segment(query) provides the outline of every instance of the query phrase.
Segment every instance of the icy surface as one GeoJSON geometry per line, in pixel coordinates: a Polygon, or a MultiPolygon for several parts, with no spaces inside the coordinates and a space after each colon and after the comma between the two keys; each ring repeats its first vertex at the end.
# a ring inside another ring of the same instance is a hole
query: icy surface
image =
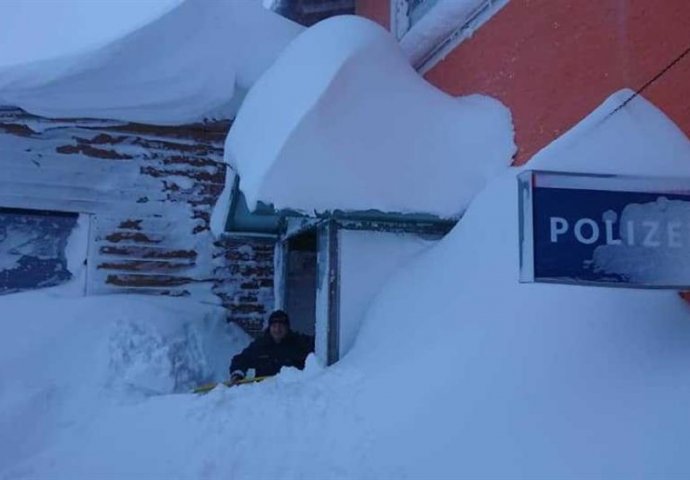
{"type": "Polygon", "coordinates": [[[225,230],[228,214],[230,213],[231,199],[235,177],[235,172],[231,169],[226,169],[225,182],[223,189],[212,209],[210,221],[210,231],[218,238],[225,230]]]}
{"type": "Polygon", "coordinates": [[[157,124],[183,124],[213,118],[231,118],[246,91],[275,59],[281,50],[304,28],[266,9],[256,0],[211,1],[205,0],[186,0],[151,23],[94,51],[57,59],[0,69],[0,104],[18,106],[32,113],[49,117],[72,117],[103,118],[157,124]]]}
{"type": "Polygon", "coordinates": [[[342,16],[323,21],[303,33],[289,45],[271,68],[256,83],[246,98],[226,141],[226,158],[239,172],[242,188],[251,209],[260,201],[309,212],[338,209],[351,210],[377,209],[386,212],[424,212],[446,217],[457,217],[489,178],[510,164],[515,149],[510,112],[497,101],[480,95],[453,98],[432,87],[413,70],[390,34],[373,22],[358,17],[342,16]]]}

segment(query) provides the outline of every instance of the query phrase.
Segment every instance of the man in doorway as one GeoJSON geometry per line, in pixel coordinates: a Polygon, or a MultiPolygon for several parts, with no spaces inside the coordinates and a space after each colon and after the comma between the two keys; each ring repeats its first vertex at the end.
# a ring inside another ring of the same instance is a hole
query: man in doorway
{"type": "Polygon", "coordinates": [[[284,310],[276,310],[270,314],[268,321],[268,327],[259,338],[255,340],[240,353],[233,357],[230,367],[230,376],[232,383],[241,380],[246,376],[249,369],[254,369],[256,377],[272,376],[278,373],[283,366],[288,366],[303,369],[307,355],[314,350],[314,344],[313,337],[300,334],[291,330],[289,316],[284,310]]]}

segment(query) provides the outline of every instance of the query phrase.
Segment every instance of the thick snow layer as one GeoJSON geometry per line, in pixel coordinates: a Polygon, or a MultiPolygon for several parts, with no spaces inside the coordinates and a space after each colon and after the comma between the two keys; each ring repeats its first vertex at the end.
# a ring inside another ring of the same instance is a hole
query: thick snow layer
{"type": "Polygon", "coordinates": [[[70,57],[0,69],[0,104],[18,106],[32,113],[49,117],[93,117],[157,124],[176,124],[189,123],[209,118],[227,118],[232,117],[245,92],[303,27],[263,8],[258,0],[209,1],[205,0],[187,0],[153,22],[95,51],[70,57]]]}
{"type": "MultiPolygon", "coordinates": [[[[363,368],[383,363],[392,352],[414,352],[413,359],[392,369],[374,369],[362,404],[382,412],[391,399],[405,398],[406,409],[395,409],[385,422],[385,432],[371,447],[380,465],[395,465],[413,478],[504,477],[552,478],[685,476],[690,470],[690,463],[679,447],[690,435],[690,416],[683,405],[690,400],[690,388],[683,379],[690,356],[690,310],[675,292],[616,289],[518,283],[517,171],[512,169],[487,187],[473,202],[456,229],[435,248],[387,285],[370,312],[350,357],[363,368]],[[406,378],[420,376],[423,388],[407,388],[406,378]]],[[[525,167],[586,172],[606,170],[610,173],[652,175],[659,173],[686,175],[690,154],[690,143],[671,122],[641,97],[610,117],[605,115],[629,95],[622,91],[525,167]]]]}
{"type": "Polygon", "coordinates": [[[376,295],[394,273],[405,265],[414,257],[434,245],[434,241],[426,240],[414,234],[407,234],[350,230],[340,230],[339,235],[339,283],[340,287],[339,298],[340,303],[339,322],[339,351],[341,356],[347,354],[357,337],[363,317],[376,295]]]}
{"type": "Polygon", "coordinates": [[[0,66],[43,60],[86,51],[106,44],[154,20],[184,0],[148,0],[144,2],[124,2],[120,0],[55,0],[47,1],[3,0],[0,4],[0,45],[11,45],[12,48],[0,48],[0,66]]]}
{"type": "Polygon", "coordinates": [[[446,217],[457,217],[489,178],[508,165],[515,150],[510,112],[497,101],[481,96],[453,98],[432,87],[412,69],[389,33],[373,22],[354,16],[342,16],[326,20],[307,30],[288,46],[276,62],[257,82],[246,98],[226,141],[226,158],[239,172],[242,187],[251,209],[260,201],[309,212],[338,209],[351,210],[376,209],[387,212],[424,212],[446,217]]]}
{"type": "MultiPolygon", "coordinates": [[[[193,387],[208,380],[225,378],[229,358],[246,345],[248,337],[235,326],[227,325],[221,309],[204,306],[189,300],[133,296],[83,297],[81,284],[74,282],[55,288],[9,295],[0,297],[4,320],[0,324],[0,477],[4,478],[3,471],[57,441],[65,429],[92,420],[99,410],[135,401],[145,402],[153,395],[188,391],[193,387]]],[[[136,425],[122,426],[124,434],[136,433],[136,425]]]]}
{"type": "MultiPolygon", "coordinates": [[[[477,195],[458,225],[445,239],[413,260],[387,283],[368,311],[353,349],[339,364],[324,370],[311,357],[304,372],[286,369],[277,377],[254,386],[215,389],[207,395],[149,395],[135,387],[132,394],[107,403],[95,396],[79,397],[78,385],[101,385],[105,380],[138,378],[123,365],[137,365],[150,372],[139,385],[161,384],[157,391],[170,389],[165,363],[138,331],[157,332],[162,323],[142,319],[156,316],[147,299],[133,305],[124,297],[110,297],[123,318],[132,318],[135,307],[143,309],[137,327],[117,327],[111,336],[115,354],[101,347],[99,330],[112,325],[88,298],[73,302],[77,321],[58,300],[29,294],[0,297],[0,309],[14,313],[0,324],[1,393],[0,478],[277,478],[619,478],[685,478],[690,471],[685,445],[690,441],[690,384],[686,381],[690,352],[690,308],[673,292],[518,283],[517,169],[509,169],[477,195]],[[134,363],[126,363],[122,344],[134,363]]],[[[617,173],[685,175],[685,167],[673,158],[690,158],[690,142],[640,97],[612,116],[600,115],[620,98],[619,94],[552,147],[541,152],[534,166],[592,171],[602,167],[617,173]],[[672,157],[663,154],[669,141],[680,150],[672,157]],[[644,141],[619,142],[640,133],[644,141]]],[[[169,310],[173,320],[183,314],[169,310]]]]}

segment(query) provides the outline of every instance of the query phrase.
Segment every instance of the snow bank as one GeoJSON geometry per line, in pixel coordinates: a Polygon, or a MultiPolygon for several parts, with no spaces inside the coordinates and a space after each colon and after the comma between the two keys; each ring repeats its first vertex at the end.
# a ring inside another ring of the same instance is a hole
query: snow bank
{"type": "Polygon", "coordinates": [[[227,325],[221,309],[204,306],[189,300],[137,296],[81,297],[82,285],[76,281],[59,287],[4,296],[0,297],[3,320],[0,324],[0,467],[0,472],[42,449],[58,438],[65,427],[90,421],[99,410],[111,404],[126,403],[165,393],[189,391],[192,387],[213,379],[219,380],[226,377],[229,358],[247,344],[247,335],[233,325],[227,325]]]}
{"type": "MultiPolygon", "coordinates": [[[[370,311],[351,356],[351,366],[371,370],[362,403],[374,411],[390,413],[378,426],[384,432],[371,447],[383,472],[394,465],[412,478],[500,478],[507,477],[548,478],[685,476],[690,470],[690,463],[679,447],[690,437],[690,415],[684,406],[690,399],[690,386],[683,380],[690,357],[690,310],[675,292],[633,290],[518,283],[517,169],[512,169],[493,182],[473,202],[456,229],[437,246],[389,284],[370,311]],[[370,369],[373,365],[384,365],[395,352],[415,352],[410,359],[392,367],[370,369]]],[[[607,116],[629,93],[621,91],[555,144],[541,152],[525,168],[652,175],[664,173],[685,176],[690,159],[690,143],[664,115],[640,97],[612,116],[607,116]]]]}
{"type": "Polygon", "coordinates": [[[480,96],[453,98],[430,86],[411,68],[393,38],[375,23],[358,17],[342,16],[326,20],[307,30],[288,46],[272,67],[257,82],[246,98],[226,141],[226,160],[237,169],[250,209],[259,201],[272,203],[278,208],[292,208],[305,211],[342,209],[349,210],[377,209],[388,212],[424,212],[446,217],[457,217],[490,177],[509,164],[514,151],[512,123],[508,110],[494,100],[480,96]]]}
{"type": "Polygon", "coordinates": [[[202,0],[187,0],[153,22],[110,44],[90,53],[25,65],[0,69],[0,104],[18,106],[34,114],[50,117],[94,117],[155,124],[176,124],[189,123],[209,118],[232,118],[245,92],[303,27],[265,9],[255,0],[212,1],[202,0]]]}

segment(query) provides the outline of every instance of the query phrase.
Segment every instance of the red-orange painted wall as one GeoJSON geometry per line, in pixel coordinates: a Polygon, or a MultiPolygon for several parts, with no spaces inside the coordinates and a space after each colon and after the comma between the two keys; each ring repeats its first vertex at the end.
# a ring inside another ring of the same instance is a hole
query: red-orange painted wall
{"type": "MultiPolygon", "coordinates": [[[[432,84],[453,95],[481,93],[498,98],[512,110],[518,147],[516,162],[521,164],[588,114],[613,92],[626,87],[637,90],[690,46],[690,0],[511,0],[504,8],[425,75],[432,84]]],[[[643,95],[660,108],[690,136],[690,54],[646,90],[643,95]]],[[[387,27],[389,23],[389,0],[357,0],[357,13],[372,19],[387,27]]]]}
{"type": "MultiPolygon", "coordinates": [[[[522,163],[589,113],[614,91],[626,87],[638,89],[690,46],[690,2],[686,0],[606,0],[595,1],[570,0],[511,0],[503,9],[427,74],[425,78],[445,91],[455,95],[482,93],[497,97],[510,108],[513,114],[519,151],[515,163],[522,163]]],[[[690,136],[690,54],[642,94],[659,107],[690,136]]]]}
{"type": "Polygon", "coordinates": [[[370,19],[375,21],[388,30],[390,27],[390,0],[356,0],[355,5],[355,12],[356,14],[370,19]]]}

